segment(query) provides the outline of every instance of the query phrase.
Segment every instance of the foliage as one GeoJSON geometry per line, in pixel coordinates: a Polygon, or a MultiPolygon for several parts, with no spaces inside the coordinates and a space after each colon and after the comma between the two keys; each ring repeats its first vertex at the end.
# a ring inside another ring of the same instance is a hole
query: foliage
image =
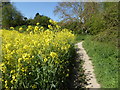
{"type": "Polygon", "coordinates": [[[36,31],[40,32],[38,31],[44,31],[48,29],[54,31],[62,31],[60,30],[65,29],[63,28],[58,25],[57,26],[57,22],[50,19],[49,21],[50,25],[47,26],[47,28],[43,26],[38,22],[37,24],[36,22],[36,26],[34,25],[27,25],[29,26],[25,25],[19,26],[12,28],[14,27],[10,27],[10,30],[15,30],[20,32],[31,33],[36,33],[36,31]]]}
{"type": "Polygon", "coordinates": [[[95,35],[99,33],[100,32],[102,32],[105,28],[106,27],[105,22],[101,15],[102,14],[97,13],[99,14],[92,15],[92,17],[88,20],[87,21],[85,24],[86,30],[87,28],[87,33],[92,34],[90,35],[95,35]]]}
{"type": "MultiPolygon", "coordinates": [[[[111,38],[111,35],[107,34],[105,35],[104,33],[106,32],[111,32],[112,29],[112,32],[117,31],[116,29],[118,26],[118,3],[116,2],[85,2],[86,3],[78,2],[73,2],[75,3],[67,2],[60,2],[62,3],[58,3],[57,7],[56,5],[55,11],[54,9],[55,14],[59,15],[63,20],[64,21],[60,22],[61,27],[63,27],[73,30],[75,33],[80,34],[84,34],[84,33],[93,35],[97,35],[98,36],[94,37],[98,39],[96,40],[100,40],[100,38],[102,38],[103,35],[101,34],[104,34],[105,37],[104,38],[107,39],[107,37],[111,38]],[[99,38],[100,37],[96,37],[99,36],[101,37],[99,38]],[[101,32],[105,32],[103,33],[101,32]],[[96,34],[100,34],[98,35],[96,34]]],[[[114,34],[116,35],[113,35],[114,38],[117,34],[114,34]]],[[[103,41],[104,41],[103,39],[101,40],[103,41]]]]}
{"type": "MultiPolygon", "coordinates": [[[[59,2],[54,11],[54,13],[59,15],[63,20],[64,21],[63,23],[65,22],[67,26],[67,28],[74,30],[75,32],[80,34],[83,33],[88,33],[87,26],[85,25],[87,22],[90,23],[91,26],[91,22],[89,22],[93,19],[91,19],[92,15],[93,15],[98,12],[99,6],[99,4],[94,2],[86,2],[88,3],[80,2],[59,2]],[[71,22],[71,24],[68,24],[68,22],[71,22]],[[76,23],[77,21],[77,25],[76,23]]],[[[95,25],[94,27],[96,27],[95,25]]]]}
{"type": "Polygon", "coordinates": [[[103,88],[118,88],[118,51],[116,47],[110,43],[109,42],[105,43],[103,43],[96,41],[92,41],[92,38],[94,38],[90,36],[86,38],[83,44],[83,45],[86,50],[88,54],[91,58],[93,64],[95,68],[94,68],[96,76],[96,77],[98,81],[102,87],[103,88]]]}
{"type": "Polygon", "coordinates": [[[1,9],[0,12],[2,11],[2,14],[1,13],[2,17],[2,27],[8,29],[11,27],[16,27],[24,25],[28,25],[26,26],[31,25],[35,25],[33,26],[37,25],[35,24],[39,22],[41,26],[42,26],[47,29],[48,27],[48,25],[53,25],[49,22],[50,18],[49,17],[42,15],[41,15],[38,13],[36,13],[35,17],[33,19],[29,18],[28,20],[28,18],[23,16],[14,6],[12,3],[8,2],[3,2],[2,5],[2,10],[1,9]]]}
{"type": "Polygon", "coordinates": [[[36,23],[40,23],[40,25],[46,28],[49,28],[46,26],[50,25],[50,21],[49,23],[50,18],[46,16],[42,15],[41,15],[38,13],[36,13],[36,14],[33,21],[35,26],[36,23]]]}
{"type": "Polygon", "coordinates": [[[45,28],[46,29],[48,29],[48,25],[55,25],[53,24],[50,22],[49,23],[50,18],[46,16],[42,15],[41,15],[38,13],[37,12],[34,18],[34,19],[29,18],[28,20],[25,16],[24,20],[24,24],[16,26],[15,29],[18,30],[18,27],[23,27],[24,29],[25,30],[28,25],[31,25],[35,27],[36,23],[39,23],[39,26],[41,26],[45,28]]]}
{"type": "Polygon", "coordinates": [[[116,2],[108,2],[106,3],[107,2],[103,3],[104,13],[103,11],[104,15],[103,13],[104,20],[106,21],[105,25],[106,23],[107,28],[111,26],[111,27],[115,27],[118,26],[118,11],[119,13],[118,8],[118,3],[116,2]]]}
{"type": "Polygon", "coordinates": [[[83,41],[90,35],[83,34],[76,34],[76,43],[81,42],[79,41],[83,41]]]}
{"type": "MultiPolygon", "coordinates": [[[[2,73],[2,77],[0,80],[2,80],[3,88],[10,89],[14,88],[17,89],[21,89],[28,88],[33,89],[31,88],[50,89],[58,89],[63,86],[66,81],[67,77],[69,77],[69,69],[68,67],[70,63],[70,58],[72,58],[73,52],[72,50],[74,49],[74,42],[75,36],[69,30],[65,29],[62,29],[60,32],[58,26],[57,28],[50,26],[49,25],[49,29],[45,30],[42,28],[38,26],[33,27],[29,25],[25,32],[21,33],[22,31],[22,27],[19,28],[19,31],[14,30],[14,28],[13,27],[9,28],[13,30],[0,30],[1,33],[2,31],[2,39],[3,37],[2,46],[2,59],[2,63],[0,63],[1,70],[3,74],[2,73]]],[[[50,22],[55,23],[54,21],[50,20],[50,22]]],[[[39,23],[36,24],[39,25],[39,23]]]]}
{"type": "MultiPolygon", "coordinates": [[[[0,14],[2,14],[2,3],[0,1],[0,14]]],[[[1,15],[0,15],[1,18],[3,16],[1,15]]]]}
{"type": "Polygon", "coordinates": [[[101,32],[98,34],[94,36],[93,40],[101,42],[108,42],[117,47],[120,47],[118,44],[118,40],[119,36],[118,31],[118,27],[111,27],[111,28],[104,30],[106,31],[101,32]]]}
{"type": "Polygon", "coordinates": [[[22,14],[18,11],[16,9],[10,2],[2,2],[2,26],[3,28],[7,28],[8,29],[11,25],[13,27],[21,25],[25,24],[24,23],[22,14]],[[18,22],[19,22],[19,23],[18,24],[18,22]]]}
{"type": "Polygon", "coordinates": [[[59,2],[54,11],[54,13],[59,15],[60,17],[61,18],[66,21],[69,20],[78,21],[82,19],[81,17],[81,13],[83,9],[83,4],[85,3],[77,2],[59,2]]]}
{"type": "Polygon", "coordinates": [[[59,25],[64,28],[64,27],[69,29],[73,31],[75,32],[73,33],[83,33],[82,29],[81,31],[81,26],[83,22],[82,21],[82,17],[81,16],[83,8],[84,3],[80,2],[59,2],[54,11],[55,15],[56,15],[60,16],[61,20],[62,20],[59,25]]]}
{"type": "MultiPolygon", "coordinates": [[[[102,3],[103,5],[103,11],[102,14],[101,12],[102,16],[101,18],[104,18],[102,19],[100,19],[98,25],[99,23],[99,26],[100,26],[100,23],[100,22],[104,22],[102,23],[101,24],[103,26],[101,26],[102,27],[95,26],[99,29],[99,33],[94,37],[94,41],[95,40],[102,42],[110,42],[116,46],[118,46],[118,37],[119,39],[118,30],[118,23],[119,25],[118,18],[118,3],[116,2],[117,3],[113,2],[115,3],[111,2],[113,3],[109,2],[102,3]]],[[[94,32],[96,30],[95,28],[94,32]]]]}
{"type": "Polygon", "coordinates": [[[68,20],[70,21],[63,21],[65,20],[61,21],[58,23],[62,28],[66,28],[71,30],[76,34],[81,34],[85,32],[81,30],[82,21],[81,23],[76,21],[72,21],[68,20]]]}
{"type": "MultiPolygon", "coordinates": [[[[100,36],[100,33],[102,37],[104,35],[102,35],[103,33],[101,32],[110,32],[112,31],[113,32],[118,30],[114,29],[118,27],[118,3],[112,2],[101,2],[103,3],[99,3],[98,11],[95,11],[95,13],[91,13],[90,16],[92,17],[89,17],[85,23],[85,26],[88,32],[89,33],[93,35],[99,34],[100,36]]],[[[112,37],[108,35],[110,34],[106,34],[106,37],[112,37]]]]}

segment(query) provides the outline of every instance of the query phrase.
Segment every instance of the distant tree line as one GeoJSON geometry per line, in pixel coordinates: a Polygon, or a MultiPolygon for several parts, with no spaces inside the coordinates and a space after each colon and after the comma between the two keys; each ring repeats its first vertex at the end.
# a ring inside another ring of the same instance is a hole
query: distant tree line
{"type": "Polygon", "coordinates": [[[85,33],[89,34],[94,35],[107,30],[110,29],[108,30],[113,30],[114,28],[114,31],[118,29],[116,29],[118,26],[118,2],[100,2],[102,3],[98,2],[59,2],[54,11],[55,14],[61,16],[59,17],[63,19],[62,20],[59,24],[64,27],[68,28],[74,31],[74,32],[81,33],[85,33]]]}
{"type": "MultiPolygon", "coordinates": [[[[58,23],[63,27],[61,28],[66,28],[70,29],[76,33],[79,34],[87,34],[96,35],[100,33],[104,32],[103,35],[104,37],[107,32],[109,34],[114,33],[117,38],[116,32],[117,34],[118,20],[118,3],[116,2],[101,2],[103,3],[97,2],[59,2],[54,11],[55,14],[59,15],[62,20],[58,23]]],[[[38,13],[36,13],[35,17],[32,19],[25,17],[18,11],[17,10],[10,2],[3,2],[2,5],[2,27],[8,29],[12,26],[13,27],[15,27],[25,25],[25,26],[30,25],[36,25],[36,23],[40,23],[40,25],[46,28],[48,28],[50,18],[46,16],[42,15],[41,15],[38,13]]]]}
{"type": "Polygon", "coordinates": [[[50,18],[49,17],[42,15],[41,15],[38,13],[36,13],[35,17],[32,19],[27,19],[27,17],[24,17],[24,21],[25,21],[24,25],[36,25],[36,23],[40,23],[40,25],[46,28],[47,28],[49,24],[52,24],[49,22],[50,18]]]}
{"type": "Polygon", "coordinates": [[[48,26],[50,23],[49,22],[50,18],[46,16],[42,15],[41,15],[38,13],[37,12],[35,16],[32,20],[31,17],[29,20],[28,18],[23,16],[13,5],[12,3],[8,2],[2,2],[2,28],[10,29],[8,28],[13,27],[15,27],[25,25],[23,26],[27,25],[25,26],[30,25],[36,25],[36,23],[40,23],[40,25],[46,28],[48,28],[48,26]]]}

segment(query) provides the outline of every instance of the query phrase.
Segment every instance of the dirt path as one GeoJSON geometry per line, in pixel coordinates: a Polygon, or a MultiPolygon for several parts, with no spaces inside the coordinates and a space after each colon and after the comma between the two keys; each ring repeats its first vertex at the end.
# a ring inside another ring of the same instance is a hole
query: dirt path
{"type": "Polygon", "coordinates": [[[90,60],[90,59],[82,45],[83,42],[78,43],[76,45],[78,46],[78,50],[77,53],[78,53],[80,57],[78,58],[80,58],[84,61],[83,68],[85,71],[86,78],[87,84],[85,87],[88,88],[100,88],[100,84],[98,84],[95,76],[93,66],[91,61],[90,60]]]}

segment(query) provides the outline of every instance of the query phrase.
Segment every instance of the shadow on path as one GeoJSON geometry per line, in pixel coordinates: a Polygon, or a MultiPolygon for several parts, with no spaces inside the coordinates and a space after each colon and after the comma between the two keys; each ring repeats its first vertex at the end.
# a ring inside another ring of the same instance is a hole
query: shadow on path
{"type": "Polygon", "coordinates": [[[84,71],[82,67],[83,63],[83,60],[80,59],[81,56],[83,56],[77,53],[80,49],[79,48],[75,48],[74,55],[75,56],[72,60],[71,58],[71,62],[69,67],[70,69],[70,74],[69,72],[70,75],[67,80],[67,89],[70,90],[74,90],[78,89],[76,90],[80,89],[85,88],[86,83],[87,84],[85,80],[85,78],[84,71]]]}
{"type": "Polygon", "coordinates": [[[90,59],[82,45],[83,42],[78,43],[76,44],[77,48],[74,50],[72,50],[74,54],[74,57],[69,60],[71,61],[69,66],[70,70],[70,74],[69,72],[70,75],[67,80],[67,84],[66,87],[67,85],[67,90],[76,90],[76,89],[78,90],[83,89],[87,89],[100,88],[100,84],[98,84],[94,73],[94,68],[90,59]]]}

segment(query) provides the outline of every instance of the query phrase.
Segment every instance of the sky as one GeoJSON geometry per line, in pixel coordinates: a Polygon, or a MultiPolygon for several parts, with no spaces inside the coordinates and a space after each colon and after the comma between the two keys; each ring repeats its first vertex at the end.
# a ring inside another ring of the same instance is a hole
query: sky
{"type": "Polygon", "coordinates": [[[41,15],[43,15],[47,16],[56,21],[57,21],[61,20],[57,17],[59,16],[55,16],[53,11],[54,11],[55,6],[56,8],[57,2],[13,2],[13,4],[17,9],[19,11],[23,14],[22,15],[28,18],[34,18],[35,14],[38,13],[41,15]]]}

